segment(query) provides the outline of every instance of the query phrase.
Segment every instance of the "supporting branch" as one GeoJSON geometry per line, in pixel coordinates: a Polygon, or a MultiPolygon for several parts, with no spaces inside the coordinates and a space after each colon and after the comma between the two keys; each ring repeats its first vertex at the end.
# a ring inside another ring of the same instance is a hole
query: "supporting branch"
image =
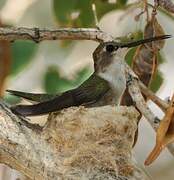
{"type": "Polygon", "coordinates": [[[102,31],[97,29],[83,28],[62,28],[53,30],[34,28],[27,28],[23,27],[19,28],[10,27],[12,28],[5,27],[7,28],[0,28],[0,40],[6,40],[10,41],[21,40],[31,40],[37,42],[43,41],[46,40],[86,40],[92,40],[100,42],[109,41],[113,39],[113,38],[106,33],[102,31]]]}
{"type": "MultiPolygon", "coordinates": [[[[155,117],[153,113],[149,108],[146,103],[141,93],[140,86],[142,90],[143,87],[145,91],[146,88],[144,88],[142,83],[140,82],[139,81],[137,77],[130,67],[126,64],[125,65],[126,75],[128,80],[132,80],[131,81],[128,85],[129,92],[133,100],[136,104],[137,107],[140,111],[146,118],[147,120],[155,131],[156,131],[158,126],[159,126],[159,123],[156,123],[157,118],[155,117]]],[[[174,143],[172,143],[167,146],[167,147],[169,151],[173,156],[174,154],[174,143]]],[[[155,99],[158,99],[158,104],[159,102],[161,107],[165,109],[166,108],[170,105],[166,104],[161,100],[155,97],[155,99]]],[[[149,90],[149,92],[150,96],[154,96],[149,90]]]]}
{"type": "Polygon", "coordinates": [[[128,90],[132,98],[136,105],[136,106],[143,115],[148,121],[155,130],[156,130],[158,126],[157,125],[155,122],[156,122],[157,118],[149,108],[146,103],[140,89],[139,84],[139,80],[138,78],[132,70],[127,64],[125,64],[126,76],[126,78],[129,83],[127,84],[128,88],[128,90]]]}
{"type": "Polygon", "coordinates": [[[146,97],[148,98],[161,108],[161,110],[165,113],[167,109],[169,106],[169,104],[163,100],[161,99],[157,96],[150,90],[141,82],[139,80],[139,86],[141,90],[146,97]]]}

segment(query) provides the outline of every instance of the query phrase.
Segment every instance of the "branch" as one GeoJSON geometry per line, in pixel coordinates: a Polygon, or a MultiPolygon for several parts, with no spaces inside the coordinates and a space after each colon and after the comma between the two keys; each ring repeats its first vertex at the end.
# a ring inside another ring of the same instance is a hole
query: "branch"
{"type": "Polygon", "coordinates": [[[157,118],[154,114],[149,108],[147,105],[146,101],[145,101],[140,89],[139,84],[139,80],[138,78],[132,70],[127,64],[125,64],[126,76],[126,78],[128,82],[127,87],[128,85],[128,90],[131,96],[133,101],[135,102],[136,106],[138,109],[148,121],[155,130],[156,130],[158,126],[157,125],[155,122],[156,122],[157,118]]]}
{"type": "Polygon", "coordinates": [[[35,42],[38,42],[46,40],[92,40],[100,42],[113,40],[113,38],[106,33],[102,31],[97,29],[83,28],[62,28],[53,30],[34,28],[27,28],[23,27],[19,28],[9,27],[11,28],[6,27],[4,28],[0,28],[0,40],[6,40],[10,41],[21,40],[31,40],[35,42]]]}
{"type": "Polygon", "coordinates": [[[23,124],[23,120],[13,114],[5,104],[1,100],[0,105],[0,162],[5,164],[21,172],[31,179],[43,180],[44,179],[50,180],[63,179],[81,179],[82,176],[85,179],[140,179],[145,180],[146,178],[145,174],[136,167],[131,160],[131,152],[134,136],[137,126],[137,122],[138,113],[133,107],[118,107],[115,110],[115,107],[107,106],[99,108],[87,108],[81,107],[65,109],[58,113],[51,114],[47,123],[47,126],[41,131],[37,129],[30,129],[23,124]]]}
{"type": "MultiPolygon", "coordinates": [[[[136,106],[139,110],[145,117],[155,131],[156,131],[159,125],[158,120],[158,118],[154,116],[153,112],[150,110],[142,95],[140,88],[146,90],[146,89],[143,84],[139,81],[137,77],[130,67],[126,64],[125,63],[125,68],[126,72],[127,80],[130,80],[130,84],[129,82],[128,85],[129,92],[133,100],[136,104],[136,106]]],[[[170,106],[159,98],[155,97],[155,95],[149,91],[147,92],[145,92],[150,95],[154,101],[155,102],[159,103],[160,105],[164,110],[168,108],[170,106]]],[[[174,154],[174,143],[172,143],[167,146],[167,147],[169,151],[173,156],[174,154]]]]}
{"type": "Polygon", "coordinates": [[[152,101],[161,108],[161,110],[165,113],[167,109],[169,106],[169,104],[163,100],[161,99],[157,96],[150,90],[141,82],[139,80],[139,86],[144,95],[152,101]]]}

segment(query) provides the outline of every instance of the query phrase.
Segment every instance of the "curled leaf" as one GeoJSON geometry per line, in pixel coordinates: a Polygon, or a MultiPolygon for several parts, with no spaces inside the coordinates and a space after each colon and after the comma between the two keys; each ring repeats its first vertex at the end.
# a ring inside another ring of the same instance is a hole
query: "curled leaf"
{"type": "MultiPolygon", "coordinates": [[[[158,70],[158,52],[164,45],[164,41],[162,40],[163,41],[158,41],[146,44],[141,45],[136,49],[131,65],[133,70],[138,76],[141,81],[147,86],[153,87],[151,84],[151,82],[157,82],[153,80],[159,77],[159,76],[156,75],[158,70]]],[[[149,38],[155,36],[163,35],[164,34],[164,30],[163,29],[154,16],[153,15],[151,19],[146,25],[144,31],[144,36],[145,38],[149,38]]],[[[124,105],[129,106],[134,105],[134,102],[133,102],[131,97],[128,92],[128,90],[127,89],[122,97],[122,99],[121,104],[124,105]]],[[[160,80],[157,84],[158,84],[158,89],[161,85],[162,81],[162,79],[160,75],[160,80]]],[[[137,136],[138,130],[135,136],[134,144],[135,144],[137,139],[137,136]]],[[[140,120],[142,115],[140,113],[139,120],[140,120]]],[[[157,90],[156,86],[154,89],[157,90]]]]}
{"type": "MultiPolygon", "coordinates": [[[[147,86],[149,86],[157,70],[158,62],[158,58],[157,60],[158,55],[158,51],[163,48],[165,41],[163,40],[159,41],[158,41],[142,45],[138,48],[133,59],[132,67],[136,74],[139,75],[140,80],[147,86]]],[[[165,34],[163,29],[156,19],[156,17],[152,17],[152,19],[146,24],[144,32],[144,37],[147,38],[151,37],[156,36],[164,35],[165,34]]]]}
{"type": "MultiPolygon", "coordinates": [[[[152,17],[151,21],[148,22],[145,28],[144,33],[144,37],[146,38],[154,36],[160,36],[165,34],[165,33],[162,27],[158,22],[156,18],[157,17],[152,17]]],[[[153,48],[160,50],[161,49],[164,47],[165,40],[160,40],[162,41],[156,41],[151,43],[147,43],[149,44],[147,45],[151,47],[153,44],[153,48]]]]}
{"type": "Polygon", "coordinates": [[[161,121],[156,134],[156,144],[154,148],[148,157],[145,162],[145,165],[150,165],[159,155],[164,148],[169,144],[173,142],[174,142],[174,94],[171,101],[169,108],[168,108],[164,117],[162,121],[161,121]]]}
{"type": "MultiPolygon", "coordinates": [[[[140,45],[136,50],[131,64],[132,68],[139,78],[146,86],[150,86],[150,84],[152,88],[151,82],[155,82],[153,81],[152,80],[156,77],[160,77],[155,75],[157,73],[158,61],[159,55],[158,57],[158,52],[164,45],[164,40],[161,41],[158,41],[146,44],[140,45]]],[[[155,17],[152,17],[150,21],[146,24],[144,31],[144,37],[147,38],[151,37],[156,36],[164,35],[165,34],[163,29],[155,17]]],[[[133,103],[127,91],[126,91],[123,96],[121,104],[124,105],[134,105],[131,103],[133,103]]],[[[158,84],[159,87],[162,84],[158,84]]],[[[160,80],[162,80],[161,77],[160,80]]],[[[160,81],[161,83],[163,82],[161,81],[160,81]]]]}

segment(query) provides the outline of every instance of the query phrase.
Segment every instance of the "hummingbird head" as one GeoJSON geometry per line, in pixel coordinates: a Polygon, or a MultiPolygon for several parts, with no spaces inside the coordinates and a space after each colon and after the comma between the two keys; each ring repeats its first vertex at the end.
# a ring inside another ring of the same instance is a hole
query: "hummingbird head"
{"type": "Polygon", "coordinates": [[[143,39],[136,41],[124,43],[112,41],[108,42],[101,43],[95,50],[93,54],[94,64],[94,68],[96,73],[102,73],[106,72],[109,66],[113,64],[117,63],[124,60],[124,58],[129,48],[130,48],[143,44],[151,42],[169,38],[172,36],[170,35],[161,35],[163,36],[158,36],[150,38],[143,39]]]}

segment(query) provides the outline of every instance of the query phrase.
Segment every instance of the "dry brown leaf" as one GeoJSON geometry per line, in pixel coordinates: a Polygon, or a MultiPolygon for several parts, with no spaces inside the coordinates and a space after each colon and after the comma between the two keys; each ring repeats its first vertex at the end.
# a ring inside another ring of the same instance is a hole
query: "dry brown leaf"
{"type": "MultiPolygon", "coordinates": [[[[150,83],[156,72],[158,64],[157,57],[158,49],[159,51],[162,47],[163,48],[165,42],[163,39],[162,41],[158,41],[142,45],[138,48],[133,59],[132,67],[134,71],[137,75],[139,75],[140,80],[147,86],[149,86],[150,83]]],[[[165,34],[163,29],[155,17],[152,17],[152,18],[146,25],[144,32],[144,37],[147,38],[151,37],[156,36],[164,35],[165,34]]]]}
{"type": "MultiPolygon", "coordinates": [[[[157,70],[158,64],[157,56],[158,50],[160,50],[164,45],[164,41],[156,41],[156,42],[145,44],[147,45],[140,45],[137,49],[133,58],[132,64],[132,68],[134,72],[138,75],[139,79],[148,87],[150,84],[157,70]]],[[[154,15],[151,19],[146,25],[144,31],[144,37],[147,38],[151,37],[156,36],[164,35],[165,34],[163,29],[154,15]]],[[[129,106],[134,105],[134,101],[133,103],[131,96],[129,94],[127,88],[122,98],[121,104],[124,105],[129,106]]],[[[138,134],[138,133],[137,131],[135,138],[135,144],[136,142],[138,134]]],[[[139,120],[142,118],[141,114],[140,112],[139,120]]]]}
{"type": "MultiPolygon", "coordinates": [[[[139,79],[147,86],[150,84],[152,79],[156,72],[158,64],[157,57],[158,50],[160,50],[164,45],[164,40],[160,41],[158,41],[151,43],[145,44],[147,45],[142,45],[138,47],[135,54],[133,58],[132,64],[132,68],[134,72],[138,75],[139,79]]],[[[163,29],[154,16],[152,16],[151,20],[146,24],[144,32],[144,37],[147,38],[151,37],[156,36],[164,35],[165,34],[163,29]]],[[[123,96],[121,104],[124,105],[133,105],[133,103],[130,96],[129,96],[127,91],[126,91],[123,96]]]]}
{"type": "Polygon", "coordinates": [[[174,141],[174,93],[169,107],[167,110],[165,115],[163,119],[160,123],[159,127],[156,134],[156,144],[152,151],[148,157],[145,162],[145,165],[149,165],[158,157],[161,152],[166,146],[174,141]]]}

